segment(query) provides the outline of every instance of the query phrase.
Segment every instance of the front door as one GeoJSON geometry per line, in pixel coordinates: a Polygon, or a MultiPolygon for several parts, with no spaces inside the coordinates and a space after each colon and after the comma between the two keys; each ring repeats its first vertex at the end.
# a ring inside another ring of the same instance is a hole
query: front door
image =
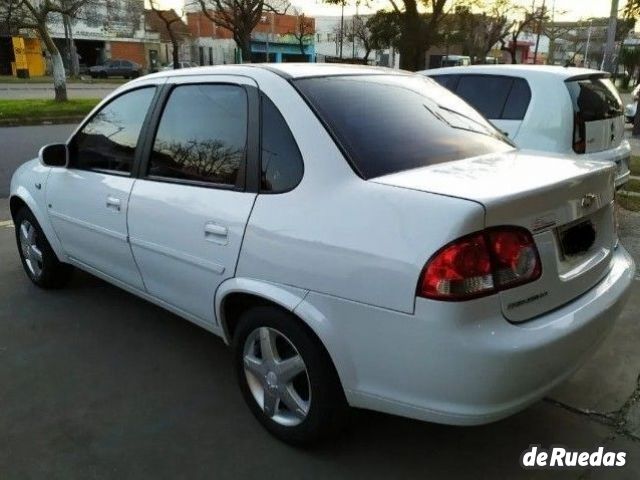
{"type": "Polygon", "coordinates": [[[141,175],[133,187],[129,207],[129,224],[130,242],[136,262],[140,269],[148,292],[176,309],[205,324],[214,323],[214,296],[219,283],[234,275],[245,229],[256,195],[245,191],[245,164],[257,150],[248,146],[255,137],[249,126],[249,111],[253,106],[250,81],[226,77],[185,77],[170,79],[168,99],[159,120],[153,141],[149,148],[147,165],[143,161],[141,175]]]}
{"type": "Polygon", "coordinates": [[[111,278],[136,288],[143,289],[142,280],[134,261],[128,241],[127,220],[129,195],[136,180],[131,175],[142,126],[156,90],[153,85],[127,92],[110,102],[89,120],[74,136],[69,143],[69,168],[53,168],[47,182],[46,196],[49,214],[54,228],[67,255],[73,260],[89,267],[111,278]]]}

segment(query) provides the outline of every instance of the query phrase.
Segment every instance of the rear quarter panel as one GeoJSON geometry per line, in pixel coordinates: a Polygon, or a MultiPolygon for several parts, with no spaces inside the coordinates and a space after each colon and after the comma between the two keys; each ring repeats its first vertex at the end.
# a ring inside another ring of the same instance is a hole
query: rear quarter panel
{"type": "Polygon", "coordinates": [[[282,78],[260,83],[260,87],[280,109],[296,139],[304,159],[304,177],[296,189],[284,194],[259,194],[248,224],[237,269],[237,276],[253,278],[284,284],[403,312],[413,312],[418,278],[425,263],[435,251],[451,240],[484,227],[484,208],[474,202],[364,181],[355,174],[331,138],[300,96],[282,78]]]}
{"type": "Polygon", "coordinates": [[[573,111],[570,96],[563,81],[559,77],[548,75],[537,75],[527,79],[531,89],[531,101],[526,115],[516,137],[513,139],[519,148],[526,149],[564,153],[572,153],[573,119],[573,111]]]}

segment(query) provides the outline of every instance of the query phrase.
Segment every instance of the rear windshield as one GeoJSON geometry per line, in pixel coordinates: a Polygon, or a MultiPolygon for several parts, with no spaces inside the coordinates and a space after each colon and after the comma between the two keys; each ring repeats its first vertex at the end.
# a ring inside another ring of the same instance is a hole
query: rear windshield
{"type": "Polygon", "coordinates": [[[582,120],[587,122],[607,119],[617,117],[623,114],[622,101],[615,87],[609,79],[597,78],[580,80],[566,82],[573,104],[574,112],[580,115],[582,120]]]}
{"type": "Polygon", "coordinates": [[[462,100],[430,79],[417,75],[357,75],[308,78],[295,80],[294,83],[343,149],[355,170],[366,179],[410,169],[513,149],[512,144],[482,116],[462,100]]]}

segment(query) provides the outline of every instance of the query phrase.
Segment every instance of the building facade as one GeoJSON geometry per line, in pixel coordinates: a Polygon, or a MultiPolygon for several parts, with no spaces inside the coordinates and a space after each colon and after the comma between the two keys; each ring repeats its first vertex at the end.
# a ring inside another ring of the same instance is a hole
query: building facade
{"type": "Polygon", "coordinates": [[[315,30],[315,19],[306,17],[307,25],[305,30],[310,32],[303,38],[302,47],[297,37],[299,17],[294,15],[278,15],[270,12],[264,14],[251,35],[251,59],[242,59],[238,48],[233,38],[232,32],[219,26],[199,10],[195,10],[187,12],[187,22],[193,42],[191,60],[200,65],[211,65],[231,63],[237,63],[241,61],[262,62],[311,62],[315,61],[315,38],[313,34],[315,30]]]}
{"type": "MultiPolygon", "coordinates": [[[[145,27],[144,0],[106,0],[91,7],[91,11],[82,11],[77,19],[65,19],[59,14],[50,14],[48,21],[49,31],[61,54],[66,68],[70,70],[72,57],[71,50],[75,47],[81,69],[100,64],[111,58],[118,58],[131,60],[142,65],[145,70],[149,71],[160,52],[160,35],[156,32],[148,31],[145,27]]],[[[32,53],[29,69],[30,74],[37,75],[50,72],[50,60],[35,30],[21,29],[19,31],[9,32],[0,30],[0,74],[10,74],[15,71],[15,55],[13,38],[22,38],[32,53]],[[44,66],[41,70],[37,66],[37,55],[44,66]]]]}

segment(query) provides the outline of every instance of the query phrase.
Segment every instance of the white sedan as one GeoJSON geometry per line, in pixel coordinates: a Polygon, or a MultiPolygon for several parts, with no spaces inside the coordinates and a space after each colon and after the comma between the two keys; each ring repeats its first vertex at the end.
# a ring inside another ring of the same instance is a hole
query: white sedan
{"type": "Polygon", "coordinates": [[[240,388],[251,411],[272,434],[291,443],[308,443],[334,432],[343,424],[349,405],[430,421],[463,425],[480,424],[500,419],[528,406],[572,373],[606,335],[623,307],[634,273],[634,263],[617,239],[614,217],[614,168],[608,164],[521,153],[469,105],[435,83],[418,75],[365,67],[283,64],[255,66],[228,66],[158,73],[127,83],[98,105],[65,144],[48,145],[13,174],[10,203],[20,255],[28,278],[42,288],[62,287],[78,267],[206,328],[231,345],[240,388]]]}
{"type": "Polygon", "coordinates": [[[536,65],[478,65],[462,67],[434,69],[419,72],[432,78],[458,95],[474,107],[508,136],[519,148],[558,153],[564,156],[586,161],[614,162],[617,166],[616,187],[621,188],[629,179],[630,173],[628,168],[631,152],[630,144],[624,137],[625,116],[622,101],[607,72],[586,69],[536,65]]]}

